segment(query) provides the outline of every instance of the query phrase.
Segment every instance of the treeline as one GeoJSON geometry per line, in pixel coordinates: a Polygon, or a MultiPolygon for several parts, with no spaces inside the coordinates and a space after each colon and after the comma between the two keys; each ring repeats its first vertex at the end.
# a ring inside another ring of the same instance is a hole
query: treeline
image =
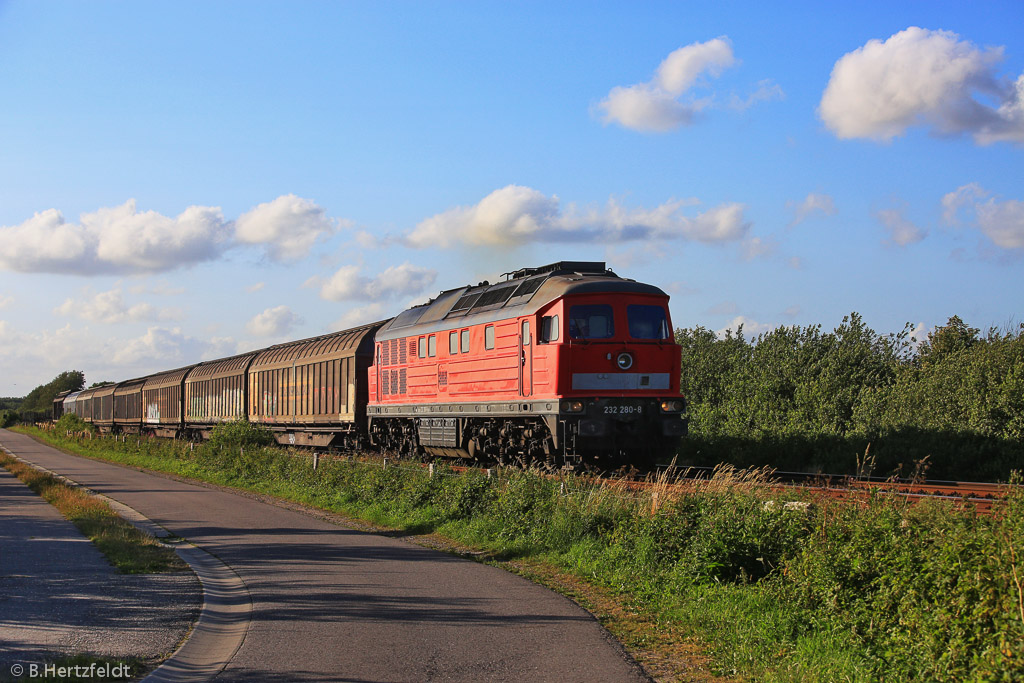
{"type": "Polygon", "coordinates": [[[769,465],[779,470],[816,471],[844,474],[911,475],[921,463],[929,479],[1005,480],[1013,469],[1024,469],[1024,326],[1008,331],[990,330],[984,335],[955,316],[918,344],[911,337],[908,325],[901,333],[881,335],[865,325],[860,315],[852,312],[833,332],[823,332],[820,325],[784,327],[747,339],[741,330],[722,339],[706,328],[678,329],[675,337],[682,347],[682,388],[690,403],[690,433],[681,452],[681,461],[702,466],[726,462],[744,467],[769,465]]]}
{"type": "Polygon", "coordinates": [[[9,426],[17,421],[28,422],[46,421],[52,417],[53,400],[57,394],[66,391],[78,391],[85,387],[85,377],[83,372],[74,370],[63,372],[48,383],[35,388],[23,399],[3,399],[4,403],[0,411],[0,427],[9,426]]]}

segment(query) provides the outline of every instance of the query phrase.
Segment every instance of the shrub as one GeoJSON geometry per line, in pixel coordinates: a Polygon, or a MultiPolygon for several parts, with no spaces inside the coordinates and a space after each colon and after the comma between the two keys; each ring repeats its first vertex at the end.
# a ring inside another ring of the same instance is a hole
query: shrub
{"type": "Polygon", "coordinates": [[[92,424],[85,421],[77,415],[72,413],[65,413],[56,421],[55,426],[59,433],[72,432],[90,432],[95,433],[96,429],[92,424]]]}
{"type": "Polygon", "coordinates": [[[275,441],[273,433],[269,428],[244,420],[237,420],[216,425],[212,431],[208,443],[209,447],[215,451],[230,450],[237,452],[242,448],[256,448],[273,445],[275,441]]]}

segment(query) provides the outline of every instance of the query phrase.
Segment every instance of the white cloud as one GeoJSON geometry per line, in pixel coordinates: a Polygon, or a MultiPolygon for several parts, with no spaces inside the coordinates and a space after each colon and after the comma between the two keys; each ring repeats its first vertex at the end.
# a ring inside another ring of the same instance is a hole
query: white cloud
{"type": "Polygon", "coordinates": [[[436,280],[437,272],[431,269],[412,265],[407,262],[397,266],[389,267],[374,278],[363,275],[359,266],[343,266],[325,281],[319,278],[312,278],[306,282],[308,286],[319,287],[321,298],[333,301],[349,301],[360,300],[380,302],[401,296],[408,296],[421,293],[436,280]]]}
{"type": "Polygon", "coordinates": [[[235,225],[235,237],[241,243],[265,245],[268,256],[274,260],[291,261],[305,257],[316,241],[333,233],[343,224],[349,222],[333,220],[326,216],[326,211],[311,200],[290,194],[281,196],[270,202],[261,204],[238,218],[235,225]]]}
{"type": "Polygon", "coordinates": [[[626,87],[618,86],[612,89],[606,99],[599,104],[599,108],[605,112],[603,119],[605,123],[616,122],[626,128],[643,132],[667,132],[692,123],[695,114],[706,106],[706,102],[699,101],[685,105],[677,100],[674,96],[648,84],[640,84],[626,87]]]}
{"type": "Polygon", "coordinates": [[[4,309],[11,305],[14,301],[13,296],[6,296],[0,293],[0,310],[4,309]]]}
{"type": "Polygon", "coordinates": [[[783,315],[791,318],[795,318],[797,316],[802,312],[802,308],[798,305],[793,305],[788,307],[783,311],[783,315]]]}
{"type": "Polygon", "coordinates": [[[781,87],[773,81],[769,79],[761,80],[757,85],[757,89],[745,99],[734,94],[730,99],[730,108],[740,111],[745,111],[760,102],[764,102],[784,99],[785,94],[781,87]]]}
{"type": "Polygon", "coordinates": [[[934,331],[934,327],[928,328],[923,321],[917,324],[909,333],[910,338],[909,340],[914,348],[919,347],[923,342],[927,340],[929,334],[934,331]]]}
{"type": "Polygon", "coordinates": [[[180,266],[218,258],[227,240],[227,226],[218,208],[191,206],[174,219],[152,212],[137,212],[134,199],[124,204],[81,215],[79,225],[66,223],[62,214],[54,209],[40,212],[20,225],[0,227],[0,268],[20,272],[92,274],[103,273],[143,273],[163,271],[180,266]]]}
{"type": "Polygon", "coordinates": [[[744,259],[749,261],[759,257],[770,255],[776,251],[778,247],[777,241],[773,238],[763,239],[759,237],[752,237],[743,241],[741,245],[741,252],[744,259]]]}
{"type": "Polygon", "coordinates": [[[944,221],[955,225],[960,222],[960,214],[964,212],[973,213],[974,217],[973,224],[997,246],[1004,249],[1024,249],[1024,201],[1016,200],[999,201],[989,192],[976,183],[971,183],[963,186],[943,197],[942,201],[944,221]]]}
{"type": "Polygon", "coordinates": [[[118,207],[102,209],[94,213],[81,215],[82,228],[97,236],[96,257],[100,262],[123,268],[126,272],[154,272],[166,270],[185,264],[211,260],[219,256],[228,237],[227,227],[219,208],[194,206],[188,208],[175,218],[166,217],[152,211],[138,213],[133,199],[118,207]]]}
{"type": "Polygon", "coordinates": [[[381,320],[387,317],[387,310],[384,303],[380,302],[375,302],[364,306],[352,308],[332,324],[332,329],[339,330],[343,330],[381,320]]]}
{"type": "Polygon", "coordinates": [[[245,288],[245,291],[249,293],[253,293],[261,291],[265,287],[265,283],[261,281],[249,286],[245,288]]]}
{"type": "Polygon", "coordinates": [[[978,227],[998,246],[1005,249],[1019,249],[1024,248],[1024,202],[1017,200],[998,202],[991,198],[986,202],[976,206],[978,227]]]}
{"type": "Polygon", "coordinates": [[[106,324],[134,321],[180,318],[181,312],[175,309],[158,309],[148,303],[140,303],[129,306],[124,299],[123,292],[119,287],[111,290],[94,294],[87,291],[86,297],[78,300],[69,297],[61,306],[54,309],[54,313],[106,324]]]}
{"type": "Polygon", "coordinates": [[[675,296],[688,296],[700,293],[702,290],[683,281],[673,281],[663,287],[664,290],[675,296]]]}
{"type": "Polygon", "coordinates": [[[67,223],[59,210],[51,209],[37,213],[20,225],[0,227],[0,269],[22,272],[90,275],[155,273],[219,258],[225,250],[239,244],[262,244],[272,259],[286,261],[299,259],[307,255],[315,242],[334,233],[351,222],[327,217],[325,210],[309,200],[289,194],[257,206],[234,222],[226,221],[218,207],[191,206],[173,219],[152,211],[138,212],[135,200],[81,215],[79,224],[67,223]]]}
{"type": "Polygon", "coordinates": [[[889,235],[888,243],[903,246],[919,242],[927,235],[927,231],[920,228],[904,217],[901,209],[885,209],[877,212],[875,216],[887,231],[889,235]]]}
{"type": "Polygon", "coordinates": [[[749,339],[770,331],[776,328],[778,325],[760,323],[742,315],[736,317],[727,325],[715,333],[720,338],[725,338],[727,332],[731,331],[735,336],[741,328],[745,338],[749,339]]]}
{"type": "Polygon", "coordinates": [[[115,366],[136,366],[154,363],[160,369],[170,369],[176,366],[195,362],[203,353],[204,343],[182,333],[180,328],[163,328],[154,326],[148,328],[146,333],[138,337],[110,346],[110,361],[115,366]]]}
{"type": "Polygon", "coordinates": [[[801,202],[788,201],[786,206],[794,212],[794,219],[790,222],[789,227],[793,227],[816,214],[820,214],[824,216],[830,216],[835,215],[836,211],[833,198],[826,194],[814,193],[812,192],[801,202]]]}
{"type": "Polygon", "coordinates": [[[970,183],[944,195],[941,201],[943,209],[943,220],[951,225],[959,223],[959,212],[966,207],[973,207],[978,200],[987,197],[989,193],[976,183],[970,183]]]}
{"type": "Polygon", "coordinates": [[[72,271],[87,272],[95,268],[96,237],[88,234],[79,226],[65,223],[62,213],[54,209],[35,213],[33,217],[17,226],[0,226],[0,268],[21,272],[63,272],[72,271]]]}
{"type": "Polygon", "coordinates": [[[580,210],[572,204],[563,213],[557,196],[549,197],[529,187],[510,185],[489,194],[476,205],[451,209],[420,222],[406,237],[406,242],[413,247],[492,246],[512,246],[541,242],[575,243],[580,242],[618,243],[635,240],[678,239],[715,243],[740,240],[748,233],[751,224],[744,219],[745,206],[737,203],[722,204],[693,217],[681,215],[682,208],[694,204],[696,200],[672,200],[652,209],[627,209],[612,198],[604,208],[580,210]]]}
{"type": "Polygon", "coordinates": [[[910,27],[884,41],[874,40],[837,60],[819,106],[819,116],[839,138],[864,138],[885,141],[901,135],[911,126],[924,125],[943,135],[971,134],[979,145],[1001,141],[1024,142],[1024,74],[1013,84],[999,78],[994,66],[1003,59],[1002,48],[980,49],[951,32],[910,27]],[[995,107],[985,103],[984,97],[1000,103],[995,107]]]}
{"type": "Polygon", "coordinates": [[[246,329],[249,334],[262,337],[268,337],[284,335],[294,327],[303,323],[303,319],[294,313],[285,304],[276,307],[267,309],[253,317],[246,325],[246,329]]]}
{"type": "Polygon", "coordinates": [[[694,114],[705,106],[708,102],[696,100],[684,102],[680,99],[704,73],[716,76],[736,62],[729,40],[725,36],[702,43],[695,43],[675,50],[660,64],[653,78],[646,83],[615,87],[597,107],[604,112],[603,119],[605,123],[615,122],[629,129],[650,132],[666,132],[691,123],[694,114]]]}

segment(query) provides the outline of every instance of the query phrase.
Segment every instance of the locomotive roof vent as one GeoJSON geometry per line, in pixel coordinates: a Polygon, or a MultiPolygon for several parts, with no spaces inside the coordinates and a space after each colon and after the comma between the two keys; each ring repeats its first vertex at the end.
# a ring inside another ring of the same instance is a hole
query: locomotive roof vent
{"type": "Polygon", "coordinates": [[[544,273],[554,274],[566,272],[571,273],[608,275],[617,277],[614,272],[606,268],[606,262],[572,261],[562,261],[534,268],[525,268],[503,274],[509,280],[521,279],[544,273]]]}

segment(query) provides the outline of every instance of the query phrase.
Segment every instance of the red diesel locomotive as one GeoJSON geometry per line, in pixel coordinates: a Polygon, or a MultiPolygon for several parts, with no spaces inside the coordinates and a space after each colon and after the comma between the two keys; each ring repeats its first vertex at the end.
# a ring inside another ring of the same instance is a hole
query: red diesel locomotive
{"type": "Polygon", "coordinates": [[[680,387],[680,349],[675,343],[668,308],[668,295],[656,287],[618,277],[601,262],[564,262],[513,272],[505,282],[453,289],[388,321],[375,335],[374,363],[369,372],[368,430],[373,443],[385,449],[493,461],[556,465],[649,463],[657,456],[671,451],[687,427],[680,387]]]}
{"type": "Polygon", "coordinates": [[[501,463],[542,463],[551,466],[649,464],[657,455],[671,452],[687,427],[680,387],[680,351],[673,339],[666,294],[658,288],[619,277],[599,262],[563,262],[509,273],[507,281],[452,289],[389,320],[57,397],[53,417],[72,411],[104,431],[203,438],[219,423],[242,418],[268,426],[280,443],[331,448],[374,448],[406,455],[425,454],[501,463]]]}

